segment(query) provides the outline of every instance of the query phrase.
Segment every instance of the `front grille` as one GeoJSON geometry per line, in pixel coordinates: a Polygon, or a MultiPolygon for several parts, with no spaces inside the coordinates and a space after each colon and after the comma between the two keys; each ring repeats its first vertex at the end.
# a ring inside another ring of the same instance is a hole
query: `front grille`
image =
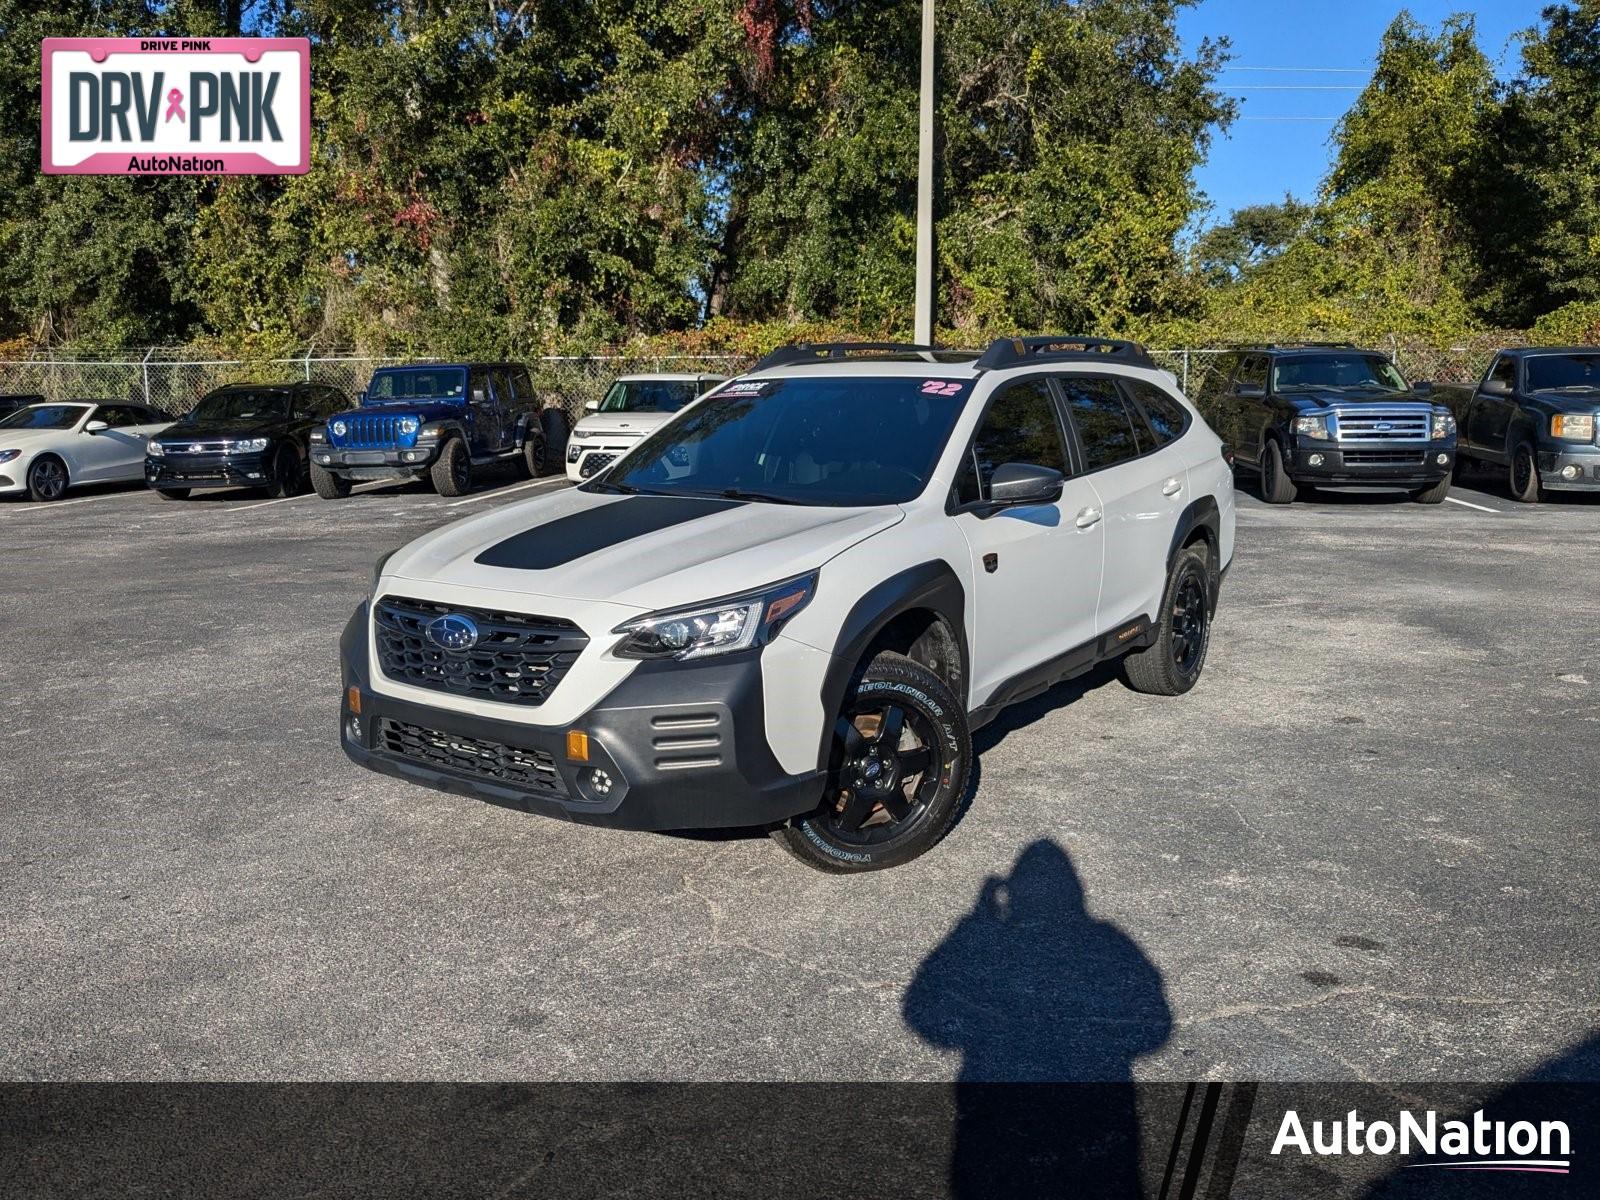
{"type": "Polygon", "coordinates": [[[374,609],[376,649],[384,675],[399,682],[459,696],[536,707],[546,701],[589,641],[574,623],[557,618],[511,614],[391,596],[381,599],[374,609]],[[459,651],[445,651],[425,636],[429,622],[452,613],[468,617],[479,627],[479,637],[474,647],[459,651]]]}
{"type": "Polygon", "coordinates": [[[1375,465],[1422,466],[1427,456],[1420,452],[1377,451],[1345,451],[1342,456],[1346,465],[1375,465]]]}
{"type": "Polygon", "coordinates": [[[474,778],[490,780],[524,790],[567,796],[568,792],[551,754],[537,749],[513,747],[499,742],[447,733],[385,717],[379,721],[378,735],[380,748],[392,754],[439,769],[474,778]]]}
{"type": "Polygon", "coordinates": [[[609,466],[621,455],[617,453],[592,453],[584,458],[579,471],[580,478],[588,478],[609,466]]]}
{"type": "Polygon", "coordinates": [[[399,416],[355,415],[343,419],[348,427],[345,435],[339,439],[340,445],[349,448],[389,448],[398,445],[400,437],[399,424],[403,418],[399,416]]]}
{"type": "Polygon", "coordinates": [[[1359,409],[1334,409],[1339,442],[1382,443],[1400,441],[1430,441],[1432,416],[1430,409],[1373,410],[1364,407],[1359,409]]]}

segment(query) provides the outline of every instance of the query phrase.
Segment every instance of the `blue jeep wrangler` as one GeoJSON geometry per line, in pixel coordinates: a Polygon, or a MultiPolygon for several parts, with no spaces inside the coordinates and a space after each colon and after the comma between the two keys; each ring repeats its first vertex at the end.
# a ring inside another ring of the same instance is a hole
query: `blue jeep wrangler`
{"type": "Polygon", "coordinates": [[[559,466],[570,426],[563,409],[539,407],[526,366],[511,363],[419,364],[377,370],[357,409],[335,415],[310,435],[311,480],[318,495],[328,499],[347,497],[354,481],[426,476],[440,495],[459,496],[471,489],[475,468],[502,462],[518,462],[530,477],[543,475],[559,466]]]}

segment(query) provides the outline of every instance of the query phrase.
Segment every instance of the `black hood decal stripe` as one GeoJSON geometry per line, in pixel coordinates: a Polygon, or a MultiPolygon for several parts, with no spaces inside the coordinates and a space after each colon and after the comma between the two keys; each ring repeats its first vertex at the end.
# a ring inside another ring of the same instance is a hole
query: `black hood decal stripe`
{"type": "Polygon", "coordinates": [[[527,570],[549,570],[626,541],[740,506],[742,502],[690,497],[634,496],[551,521],[515,535],[484,550],[474,559],[480,565],[527,570]]]}

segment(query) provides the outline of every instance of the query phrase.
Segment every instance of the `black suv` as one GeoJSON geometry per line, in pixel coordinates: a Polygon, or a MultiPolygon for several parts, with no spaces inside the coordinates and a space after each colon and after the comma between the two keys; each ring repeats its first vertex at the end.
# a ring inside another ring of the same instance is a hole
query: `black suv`
{"type": "Polygon", "coordinates": [[[1448,494],[1456,451],[1456,424],[1449,408],[1432,402],[1425,383],[1412,388],[1384,353],[1347,344],[1295,343],[1243,347],[1223,355],[1199,399],[1200,408],[1233,455],[1235,464],[1260,473],[1262,497],[1272,503],[1290,503],[1302,487],[1362,485],[1405,490],[1422,503],[1441,503],[1448,494]]]}
{"type": "Polygon", "coordinates": [[[283,384],[231,384],[207,393],[193,410],[148,442],[145,463],[145,482],[167,499],[185,499],[194,488],[243,487],[263,489],[276,497],[295,495],[305,488],[310,460],[308,435],[331,415],[349,406],[347,397],[339,389],[320,384],[299,382],[283,384]]]}

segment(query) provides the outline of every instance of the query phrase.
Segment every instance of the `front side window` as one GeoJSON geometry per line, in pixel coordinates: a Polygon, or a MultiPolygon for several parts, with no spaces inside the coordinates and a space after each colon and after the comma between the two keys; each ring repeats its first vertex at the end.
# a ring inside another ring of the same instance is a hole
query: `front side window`
{"type": "Polygon", "coordinates": [[[1494,363],[1489,377],[1492,381],[1504,384],[1507,388],[1514,389],[1515,383],[1516,364],[1514,359],[1507,356],[1502,356],[1494,363]]]}
{"type": "Polygon", "coordinates": [[[428,368],[384,368],[375,373],[367,391],[367,402],[388,402],[398,400],[431,399],[460,399],[466,395],[467,373],[464,368],[428,368]]]}
{"type": "Polygon", "coordinates": [[[611,387],[602,401],[599,412],[651,412],[658,413],[677,412],[698,396],[694,381],[634,380],[618,380],[611,387]]]}
{"type": "Polygon", "coordinates": [[[1273,369],[1273,389],[1279,392],[1307,389],[1326,390],[1363,390],[1408,391],[1405,380],[1389,360],[1379,355],[1329,354],[1325,355],[1299,356],[1279,361],[1273,369]]]}
{"type": "Polygon", "coordinates": [[[1046,379],[1038,378],[1013,384],[996,394],[978,428],[955,485],[956,504],[965,505],[989,500],[991,478],[998,467],[1008,463],[1024,463],[1047,467],[1069,474],[1064,440],[1046,379]]]}
{"type": "Polygon", "coordinates": [[[126,405],[102,405],[97,408],[93,418],[103,421],[112,428],[124,428],[136,426],[147,422],[144,414],[137,408],[126,405]]]}
{"type": "Polygon", "coordinates": [[[1530,356],[1526,361],[1527,385],[1529,391],[1589,391],[1600,390],[1600,354],[1574,354],[1570,355],[1544,355],[1530,356]]]}
{"type": "Polygon", "coordinates": [[[916,377],[805,376],[776,379],[740,380],[682,413],[649,435],[618,465],[587,488],[656,494],[719,497],[830,506],[882,505],[908,502],[922,493],[971,390],[971,381],[927,380],[916,377]]]}
{"type": "Polygon", "coordinates": [[[1117,385],[1111,379],[1078,377],[1060,379],[1083,451],[1086,469],[1092,471],[1136,458],[1143,450],[1136,429],[1136,417],[1129,410],[1117,385]]]}
{"type": "Polygon", "coordinates": [[[0,420],[0,429],[52,429],[63,430],[72,428],[87,414],[89,405],[37,405],[19,409],[0,420]]]}
{"type": "Polygon", "coordinates": [[[1267,362],[1264,356],[1252,355],[1242,359],[1239,366],[1235,386],[1236,391],[1252,389],[1259,393],[1264,392],[1267,374],[1267,362]]]}

